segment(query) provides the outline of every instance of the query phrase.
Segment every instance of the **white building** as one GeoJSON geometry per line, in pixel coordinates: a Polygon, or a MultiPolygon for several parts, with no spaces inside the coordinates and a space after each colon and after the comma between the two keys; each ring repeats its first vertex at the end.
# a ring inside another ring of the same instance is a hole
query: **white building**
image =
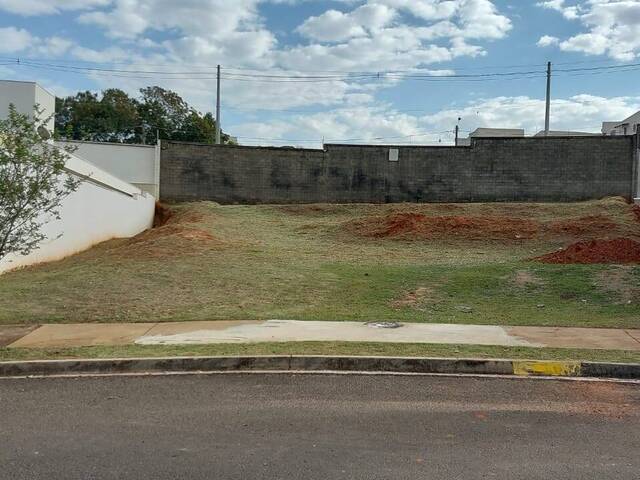
{"type": "Polygon", "coordinates": [[[480,127],[471,132],[467,138],[462,138],[458,139],[457,146],[471,146],[471,138],[501,138],[524,137],[525,132],[524,129],[495,128],[494,128],[480,127]]]}
{"type": "Polygon", "coordinates": [[[39,116],[41,120],[48,119],[47,128],[52,134],[54,129],[55,96],[34,82],[0,80],[0,118],[6,118],[8,114],[10,104],[13,104],[18,112],[30,115],[34,114],[36,105],[41,112],[39,116]]]}
{"type": "Polygon", "coordinates": [[[610,136],[625,135],[632,135],[638,133],[638,126],[640,123],[640,111],[619,122],[610,122],[612,121],[603,122],[602,127],[602,134],[610,136]]]}
{"type": "MultiPolygon", "coordinates": [[[[67,174],[83,179],[78,189],[64,199],[60,208],[60,220],[44,216],[41,221],[48,221],[41,229],[47,237],[36,250],[26,256],[15,254],[0,259],[0,273],[19,267],[42,262],[57,260],[86,249],[98,243],[115,238],[131,237],[151,227],[153,223],[155,204],[155,199],[152,195],[96,166],[87,159],[71,154],[65,166],[67,174]]],[[[20,113],[33,115],[35,106],[44,111],[42,117],[48,116],[55,111],[55,97],[33,82],[0,81],[0,118],[5,118],[12,103],[20,113]]],[[[53,132],[53,120],[47,125],[53,132]]],[[[118,156],[118,152],[114,152],[114,163],[118,156]]]]}
{"type": "Polygon", "coordinates": [[[469,134],[469,138],[495,138],[504,137],[508,138],[513,137],[524,137],[525,133],[524,129],[498,128],[492,128],[480,127],[475,130],[469,134]]]}

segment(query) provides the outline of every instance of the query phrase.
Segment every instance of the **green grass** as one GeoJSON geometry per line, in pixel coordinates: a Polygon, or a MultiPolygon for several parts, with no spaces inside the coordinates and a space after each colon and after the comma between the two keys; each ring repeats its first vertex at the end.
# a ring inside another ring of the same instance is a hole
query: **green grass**
{"type": "Polygon", "coordinates": [[[493,358],[555,360],[574,360],[640,363],[640,352],[626,351],[535,348],[456,345],[368,343],[342,342],[298,342],[294,343],[225,344],[218,344],[195,346],[146,346],[90,347],[59,349],[28,349],[0,348],[0,361],[23,360],[40,360],[86,358],[123,358],[146,357],[196,356],[284,355],[333,355],[465,358],[493,358]]]}
{"type": "MultiPolygon", "coordinates": [[[[354,220],[401,211],[443,215],[503,215],[534,220],[542,224],[592,215],[604,216],[617,226],[605,234],[640,238],[640,224],[634,219],[629,206],[616,198],[602,201],[571,204],[367,205],[326,205],[291,207],[265,206],[223,206],[206,202],[175,206],[178,216],[172,224],[133,240],[114,240],[58,262],[23,269],[0,276],[0,324],[74,322],[130,322],[244,319],[358,320],[387,319],[414,322],[615,327],[640,328],[640,266],[590,265],[548,265],[529,260],[579,239],[571,236],[549,235],[529,240],[456,239],[416,240],[360,238],[345,226],[354,220]],[[460,306],[471,306],[471,313],[461,312],[460,306]]],[[[578,238],[591,238],[589,232],[578,238]]]]}

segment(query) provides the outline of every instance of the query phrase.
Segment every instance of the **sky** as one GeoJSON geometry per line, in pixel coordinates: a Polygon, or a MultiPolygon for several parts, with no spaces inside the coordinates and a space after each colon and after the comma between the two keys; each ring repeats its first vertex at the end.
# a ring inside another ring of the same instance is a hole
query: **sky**
{"type": "Polygon", "coordinates": [[[248,145],[289,145],[316,148],[325,143],[452,144],[456,122],[464,136],[477,127],[524,128],[531,135],[544,128],[546,62],[553,62],[551,124],[552,130],[600,132],[602,121],[620,121],[640,109],[640,0],[54,0],[0,0],[0,79],[36,81],[60,97],[82,90],[98,91],[116,86],[135,96],[140,88],[155,84],[175,91],[201,112],[215,111],[216,91],[215,66],[222,67],[222,129],[248,145]]]}

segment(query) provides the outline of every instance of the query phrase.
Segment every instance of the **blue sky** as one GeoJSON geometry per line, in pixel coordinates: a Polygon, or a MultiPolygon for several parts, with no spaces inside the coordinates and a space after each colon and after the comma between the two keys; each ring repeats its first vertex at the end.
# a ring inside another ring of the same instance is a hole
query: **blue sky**
{"type": "Polygon", "coordinates": [[[544,125],[545,62],[554,63],[552,129],[598,131],[602,120],[620,120],[640,109],[639,70],[632,65],[640,62],[640,0],[181,0],[0,0],[0,78],[36,80],[60,96],[84,89],[121,88],[134,95],[139,88],[157,84],[176,91],[201,111],[212,110],[215,100],[214,66],[223,65],[223,129],[247,144],[318,146],[323,140],[381,143],[450,143],[458,116],[463,133],[478,127],[521,127],[532,135],[544,125]]]}

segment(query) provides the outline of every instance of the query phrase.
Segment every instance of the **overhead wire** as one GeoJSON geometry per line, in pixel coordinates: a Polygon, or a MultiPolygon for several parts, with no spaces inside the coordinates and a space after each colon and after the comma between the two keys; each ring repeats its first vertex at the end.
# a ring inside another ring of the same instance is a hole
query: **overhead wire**
{"type": "MultiPolygon", "coordinates": [[[[506,72],[502,71],[485,73],[444,73],[440,71],[403,70],[374,72],[307,71],[306,73],[318,73],[318,75],[304,75],[304,71],[276,69],[268,70],[259,70],[242,67],[224,67],[222,71],[222,79],[232,81],[262,83],[285,83],[358,82],[388,80],[394,81],[463,82],[510,81],[546,77],[546,72],[542,70],[530,70],[506,72]],[[238,71],[255,73],[237,73],[238,71]]],[[[198,66],[199,70],[158,70],[91,67],[65,64],[61,61],[43,61],[28,59],[0,57],[0,65],[13,65],[30,68],[68,73],[133,79],[166,80],[215,80],[214,71],[207,71],[205,67],[198,66]]],[[[553,72],[554,76],[580,76],[622,73],[640,70],[639,63],[587,67],[555,68],[553,72]]],[[[408,138],[433,135],[451,134],[452,131],[422,133],[400,136],[326,140],[330,142],[344,142],[373,141],[408,138]]],[[[318,139],[288,139],[239,136],[245,141],[266,141],[282,143],[319,143],[318,139]]],[[[519,108],[530,105],[539,105],[545,101],[541,99],[507,105],[499,105],[500,108],[519,108]]],[[[261,109],[252,110],[309,114],[320,113],[322,111],[261,109]]],[[[152,66],[148,64],[105,62],[104,65],[141,65],[152,66]]],[[[430,111],[418,109],[397,110],[391,109],[391,113],[430,111]]],[[[588,61],[558,63],[555,65],[573,65],[589,63],[588,61]]],[[[352,109],[337,108],[338,111],[358,111],[357,107],[352,109]]],[[[510,66],[517,69],[535,65],[531,65],[510,66]]],[[[241,108],[227,107],[232,110],[242,111],[241,108]]]]}

